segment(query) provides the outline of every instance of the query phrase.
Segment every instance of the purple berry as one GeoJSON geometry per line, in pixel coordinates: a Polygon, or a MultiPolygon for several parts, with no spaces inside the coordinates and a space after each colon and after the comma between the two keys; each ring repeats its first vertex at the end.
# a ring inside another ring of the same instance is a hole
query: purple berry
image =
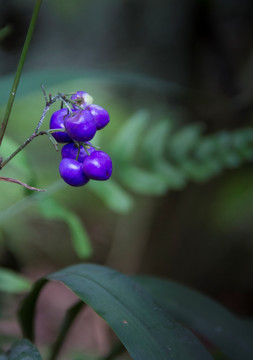
{"type": "Polygon", "coordinates": [[[98,105],[94,104],[87,106],[87,110],[89,110],[94,118],[96,122],[97,130],[99,130],[103,128],[108,124],[110,120],[109,113],[102,107],[98,105]]]}
{"type": "MultiPolygon", "coordinates": [[[[62,148],[61,152],[62,156],[62,158],[67,158],[76,159],[78,152],[78,146],[72,142],[72,143],[65,144],[62,148]]],[[[83,162],[84,158],[93,152],[95,149],[91,144],[87,142],[87,146],[86,147],[87,151],[86,151],[82,145],[80,148],[80,150],[79,155],[77,160],[80,162],[83,162]]]]}
{"type": "Polygon", "coordinates": [[[82,186],[86,184],[89,180],[89,179],[83,172],[82,167],[82,163],[79,162],[73,159],[67,158],[63,158],[65,159],[62,159],[59,165],[59,168],[60,174],[63,180],[68,184],[75,187],[82,186]]]}
{"type": "Polygon", "coordinates": [[[74,115],[70,116],[65,119],[65,128],[68,134],[74,141],[81,142],[91,140],[94,136],[96,132],[96,123],[93,117],[89,111],[85,110],[79,110],[81,111],[77,111],[74,115]]]}
{"type": "MultiPolygon", "coordinates": [[[[65,130],[64,121],[65,119],[68,115],[68,109],[64,108],[53,113],[50,120],[50,129],[61,129],[65,130]]],[[[56,132],[52,133],[53,136],[57,142],[62,143],[71,142],[72,140],[66,132],[56,132]]]]}
{"type": "Polygon", "coordinates": [[[109,179],[112,173],[112,162],[110,156],[106,153],[102,151],[95,151],[89,156],[85,157],[85,158],[83,162],[83,171],[85,175],[89,178],[96,180],[105,180],[109,179]]]}
{"type": "MultiPolygon", "coordinates": [[[[93,103],[93,99],[87,92],[81,91],[77,91],[76,93],[71,96],[71,99],[75,101],[77,105],[81,106],[84,110],[85,108],[85,107],[93,103]]],[[[74,110],[75,109],[80,109],[77,106],[73,105],[74,110]]]]}

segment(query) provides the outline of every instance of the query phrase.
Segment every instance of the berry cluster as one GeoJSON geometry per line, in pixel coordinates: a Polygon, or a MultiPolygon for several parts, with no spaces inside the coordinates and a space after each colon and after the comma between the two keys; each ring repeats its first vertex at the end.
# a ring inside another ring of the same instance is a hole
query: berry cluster
{"type": "Polygon", "coordinates": [[[81,91],[77,91],[71,98],[72,109],[63,108],[53,113],[50,122],[50,130],[58,130],[51,133],[58,143],[67,143],[61,148],[62,159],[59,166],[60,175],[65,182],[72,186],[81,186],[86,184],[90,179],[97,180],[105,180],[109,179],[112,173],[112,162],[110,156],[106,153],[97,149],[89,142],[95,135],[96,131],[105,127],[110,120],[108,112],[100,106],[93,104],[93,98],[87,92],[81,91]]]}

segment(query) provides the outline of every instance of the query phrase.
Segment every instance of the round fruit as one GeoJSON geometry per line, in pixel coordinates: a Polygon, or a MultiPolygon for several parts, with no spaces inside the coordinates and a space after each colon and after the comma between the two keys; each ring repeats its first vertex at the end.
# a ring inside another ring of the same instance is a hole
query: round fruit
{"type": "MultiPolygon", "coordinates": [[[[65,131],[64,121],[65,119],[68,115],[68,109],[64,108],[53,113],[50,120],[50,129],[62,129],[65,131]]],[[[53,136],[57,142],[62,143],[71,142],[72,140],[66,132],[56,132],[52,133],[53,136]]]]}
{"type": "MultiPolygon", "coordinates": [[[[71,99],[75,101],[77,105],[81,106],[83,109],[87,106],[93,103],[93,99],[87,92],[81,91],[77,91],[76,93],[71,96],[71,99]]],[[[75,109],[80,109],[75,105],[73,105],[74,110],[75,109]]]]}
{"type": "MultiPolygon", "coordinates": [[[[78,151],[78,147],[75,143],[71,142],[72,143],[65,144],[62,148],[61,152],[62,156],[62,158],[67,158],[76,159],[77,157],[78,151]]],[[[93,152],[95,149],[91,144],[87,142],[85,146],[87,150],[88,151],[86,151],[82,145],[80,148],[80,150],[79,155],[77,161],[82,162],[83,162],[84,158],[93,152]]]]}
{"type": "Polygon", "coordinates": [[[96,180],[105,180],[109,179],[112,173],[112,162],[110,156],[106,153],[102,151],[95,151],[89,156],[85,157],[85,158],[83,162],[83,171],[85,175],[89,178],[96,180]]]}
{"type": "Polygon", "coordinates": [[[94,104],[87,106],[87,110],[89,110],[94,118],[96,122],[97,130],[99,130],[103,128],[108,124],[110,120],[109,113],[102,107],[98,105],[94,104]]]}
{"type": "Polygon", "coordinates": [[[75,187],[82,186],[86,184],[89,180],[89,179],[83,172],[82,167],[82,163],[79,162],[73,159],[67,158],[63,158],[65,159],[62,159],[59,165],[59,168],[60,174],[63,180],[68,184],[75,187]]]}
{"type": "Polygon", "coordinates": [[[76,111],[73,115],[65,118],[65,128],[68,134],[74,141],[81,142],[91,140],[94,136],[96,132],[96,123],[93,117],[89,111],[87,110],[79,110],[81,111],[76,111]]]}

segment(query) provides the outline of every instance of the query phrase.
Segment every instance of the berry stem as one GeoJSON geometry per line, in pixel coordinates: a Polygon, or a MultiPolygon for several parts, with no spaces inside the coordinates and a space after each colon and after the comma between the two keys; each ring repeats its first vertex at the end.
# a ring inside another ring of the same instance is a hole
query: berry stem
{"type": "Polygon", "coordinates": [[[18,65],[16,73],[11,90],[3,119],[0,126],[0,145],[1,145],[6,129],[7,125],[13,105],[18,86],[21,75],[26,58],[28,50],[34,30],[35,26],[38,16],[42,0],[36,0],[36,3],[33,12],[25,41],[21,55],[18,65]]]}
{"type": "Polygon", "coordinates": [[[12,153],[8,158],[4,160],[0,159],[0,170],[12,159],[22,150],[36,137],[42,135],[47,135],[54,146],[56,151],[58,151],[57,143],[51,134],[51,132],[63,131],[61,130],[63,129],[51,129],[47,131],[40,131],[39,133],[39,130],[51,105],[58,101],[64,101],[64,103],[68,104],[69,100],[65,98],[65,94],[59,93],[54,96],[49,95],[49,101],[47,101],[47,97],[45,92],[44,87],[42,87],[43,93],[46,100],[46,104],[44,108],[40,119],[35,130],[32,135],[28,138],[27,138],[25,142],[12,153]]]}
{"type": "Polygon", "coordinates": [[[25,142],[13,152],[10,156],[0,163],[0,170],[11,160],[21,151],[35,138],[42,135],[48,135],[49,138],[53,144],[56,150],[57,151],[58,151],[57,144],[58,143],[54,141],[56,140],[52,140],[53,137],[52,136],[48,131],[41,131],[39,132],[35,132],[28,138],[27,138],[25,142]]]}

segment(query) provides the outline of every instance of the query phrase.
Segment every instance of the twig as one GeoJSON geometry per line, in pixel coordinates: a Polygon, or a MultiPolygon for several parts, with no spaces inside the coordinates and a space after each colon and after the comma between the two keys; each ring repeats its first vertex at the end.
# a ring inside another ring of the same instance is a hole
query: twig
{"type": "Polygon", "coordinates": [[[32,187],[23,182],[22,182],[19,180],[7,177],[0,177],[0,181],[3,181],[15,183],[20,185],[30,190],[38,191],[39,192],[44,192],[48,190],[45,189],[41,189],[34,187],[32,187]]]}

